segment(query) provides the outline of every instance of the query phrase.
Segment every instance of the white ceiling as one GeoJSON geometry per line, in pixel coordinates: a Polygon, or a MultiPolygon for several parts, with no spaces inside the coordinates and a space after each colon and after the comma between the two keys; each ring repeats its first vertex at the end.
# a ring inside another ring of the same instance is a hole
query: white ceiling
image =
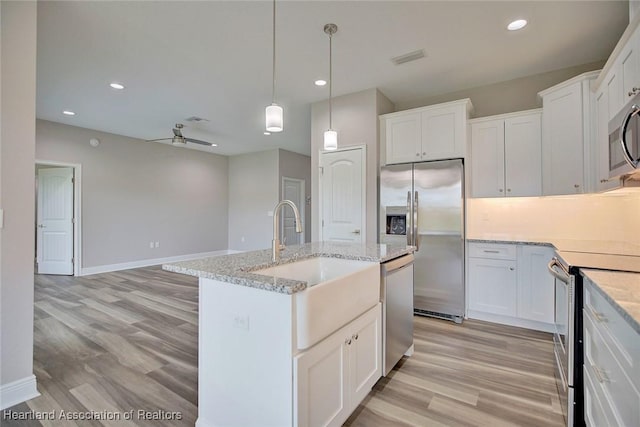
{"type": "Polygon", "coordinates": [[[264,107],[271,103],[271,1],[218,1],[38,2],[37,117],[44,119],[144,139],[168,137],[175,122],[185,123],[184,136],[218,143],[218,148],[202,148],[225,156],[279,147],[302,153],[310,154],[310,103],[328,98],[328,87],[314,87],[313,80],[328,77],[328,39],[322,28],[331,21],[340,27],[333,40],[334,96],[377,87],[393,102],[403,102],[586,63],[606,59],[629,21],[627,1],[466,1],[277,1],[277,74],[276,101],[285,108],[285,132],[264,136],[264,107]],[[424,48],[428,58],[396,67],[389,58],[424,48]],[[522,31],[510,32],[504,27],[515,18],[526,18],[530,24],[522,31]],[[210,122],[190,123],[183,120],[193,115],[208,118],[210,122]],[[107,85],[116,80],[127,87],[119,93],[107,85]],[[62,115],[64,108],[77,112],[73,118],[62,115]]]}

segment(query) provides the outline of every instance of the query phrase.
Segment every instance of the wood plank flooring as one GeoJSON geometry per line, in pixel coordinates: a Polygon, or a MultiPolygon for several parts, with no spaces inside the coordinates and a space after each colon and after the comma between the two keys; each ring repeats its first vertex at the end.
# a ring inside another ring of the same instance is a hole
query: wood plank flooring
{"type": "MultiPolygon", "coordinates": [[[[55,412],[56,420],[12,420],[0,418],[2,426],[193,426],[197,417],[197,349],[198,295],[196,278],[164,272],[158,266],[82,277],[35,276],[34,367],[41,396],[9,409],[19,412],[55,412]],[[60,420],[60,410],[79,413],[120,414],[120,420],[60,420]],[[179,419],[150,420],[138,418],[138,410],[143,410],[147,416],[160,415],[171,419],[172,412],[181,414],[179,419]],[[135,411],[131,420],[122,419],[127,411],[135,411]]],[[[387,378],[381,379],[345,425],[374,427],[379,426],[562,426],[562,418],[553,378],[553,355],[551,335],[468,320],[462,326],[439,320],[415,317],[415,355],[402,360],[387,378]]]]}

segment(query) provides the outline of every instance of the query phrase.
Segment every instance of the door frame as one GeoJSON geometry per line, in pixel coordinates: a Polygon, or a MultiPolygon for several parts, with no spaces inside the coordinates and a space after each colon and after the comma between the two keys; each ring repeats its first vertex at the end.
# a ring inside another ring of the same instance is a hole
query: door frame
{"type": "Polygon", "coordinates": [[[347,146],[334,150],[329,151],[325,150],[319,150],[319,171],[318,187],[319,193],[318,207],[319,229],[318,237],[320,241],[324,241],[323,230],[324,228],[322,224],[323,218],[323,171],[322,160],[324,154],[330,154],[338,152],[343,152],[347,151],[360,150],[361,163],[362,167],[361,187],[362,195],[362,202],[361,219],[362,223],[361,232],[361,238],[363,245],[367,240],[367,225],[366,221],[367,209],[367,196],[366,192],[367,186],[366,177],[367,165],[366,161],[367,157],[367,146],[363,144],[361,145],[357,145],[347,146]]]}
{"type": "MultiPolygon", "coordinates": [[[[306,182],[304,179],[288,177],[289,176],[282,176],[281,183],[281,199],[284,198],[285,186],[285,181],[291,181],[296,182],[300,184],[300,206],[298,206],[300,217],[304,227],[302,233],[298,233],[299,235],[299,240],[298,244],[304,244],[306,239],[306,229],[307,225],[305,220],[305,202],[306,194],[305,190],[306,182]]],[[[282,230],[284,230],[284,215],[281,215],[280,220],[281,221],[280,228],[282,230]]]]}
{"type": "MultiPolygon", "coordinates": [[[[74,260],[73,267],[73,276],[81,276],[81,258],[82,254],[81,241],[82,243],[81,234],[81,211],[82,213],[81,206],[81,164],[63,162],[46,160],[36,159],[34,164],[39,165],[61,167],[66,167],[74,169],[73,198],[73,214],[74,218],[73,229],[73,256],[74,260]]],[[[37,252],[37,239],[35,242],[37,252]]],[[[37,211],[36,213],[36,223],[37,221],[37,211]]],[[[36,189],[36,198],[37,196],[37,186],[36,189]]],[[[34,228],[36,225],[34,222],[34,228]]],[[[37,175],[35,177],[37,180],[37,175]]]]}

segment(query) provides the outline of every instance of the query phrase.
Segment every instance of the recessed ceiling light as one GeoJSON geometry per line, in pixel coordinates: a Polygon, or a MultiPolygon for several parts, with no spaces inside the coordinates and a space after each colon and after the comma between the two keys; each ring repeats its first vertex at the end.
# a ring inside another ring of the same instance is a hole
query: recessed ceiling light
{"type": "Polygon", "coordinates": [[[507,27],[508,30],[513,31],[519,30],[523,28],[527,25],[527,21],[523,19],[519,19],[510,23],[507,27]]]}
{"type": "Polygon", "coordinates": [[[75,112],[67,110],[65,110],[64,109],[63,114],[71,116],[74,116],[75,114],[75,112]]]}
{"type": "Polygon", "coordinates": [[[123,84],[113,82],[113,83],[110,84],[110,87],[114,89],[120,90],[124,89],[124,85],[121,85],[123,84]]]}
{"type": "Polygon", "coordinates": [[[328,83],[324,80],[320,79],[318,80],[317,80],[313,83],[317,86],[324,86],[328,83]]]}
{"type": "Polygon", "coordinates": [[[271,135],[271,132],[265,131],[262,133],[265,135],[271,135]]]}
{"type": "Polygon", "coordinates": [[[211,147],[217,147],[217,144],[213,143],[211,143],[211,147]]]}

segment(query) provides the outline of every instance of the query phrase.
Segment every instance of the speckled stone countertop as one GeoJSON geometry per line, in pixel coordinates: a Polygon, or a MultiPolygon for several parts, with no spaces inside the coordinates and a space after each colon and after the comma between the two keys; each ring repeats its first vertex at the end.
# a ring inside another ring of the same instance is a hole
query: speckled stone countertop
{"type": "Polygon", "coordinates": [[[635,273],[581,269],[582,274],[588,278],[596,285],[595,287],[627,321],[635,330],[640,335],[640,273],[635,273]]]}
{"type": "Polygon", "coordinates": [[[529,236],[519,236],[488,234],[489,235],[473,236],[467,238],[467,242],[478,243],[514,244],[540,245],[554,247],[559,251],[580,252],[597,253],[617,255],[640,256],[640,244],[636,243],[615,241],[594,240],[567,239],[548,236],[541,236],[537,237],[529,236]]]}
{"type": "Polygon", "coordinates": [[[354,244],[327,242],[306,243],[308,244],[287,247],[281,254],[281,260],[276,263],[271,262],[271,249],[212,257],[189,261],[166,264],[161,267],[165,270],[198,277],[211,279],[286,294],[291,294],[302,291],[307,287],[306,282],[261,275],[252,273],[252,271],[309,258],[322,256],[363,261],[384,262],[413,252],[413,247],[407,246],[383,244],[354,244]]]}

